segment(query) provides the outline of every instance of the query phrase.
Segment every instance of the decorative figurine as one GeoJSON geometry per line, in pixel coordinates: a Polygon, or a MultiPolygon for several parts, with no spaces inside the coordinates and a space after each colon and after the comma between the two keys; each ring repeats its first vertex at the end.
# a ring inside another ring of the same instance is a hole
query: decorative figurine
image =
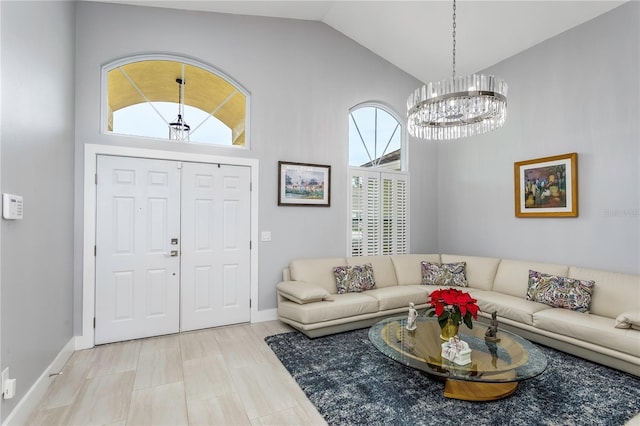
{"type": "Polygon", "coordinates": [[[492,319],[490,325],[487,330],[485,334],[485,340],[491,342],[499,342],[500,340],[501,339],[497,337],[498,326],[497,315],[497,311],[492,312],[492,319]]]}
{"type": "Polygon", "coordinates": [[[472,352],[467,342],[462,341],[457,335],[451,338],[446,342],[441,345],[442,349],[441,354],[442,358],[446,359],[458,365],[465,365],[471,363],[471,354],[472,352]]]}
{"type": "Polygon", "coordinates": [[[406,325],[406,329],[410,331],[416,330],[417,327],[416,322],[418,314],[416,309],[414,307],[414,303],[410,303],[409,305],[408,316],[406,325]]]}

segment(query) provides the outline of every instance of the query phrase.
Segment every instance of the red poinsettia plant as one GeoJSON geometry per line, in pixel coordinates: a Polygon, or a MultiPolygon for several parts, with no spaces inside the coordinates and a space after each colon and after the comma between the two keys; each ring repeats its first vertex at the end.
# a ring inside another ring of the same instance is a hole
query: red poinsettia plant
{"type": "Polygon", "coordinates": [[[440,327],[444,326],[450,318],[454,324],[459,325],[462,321],[470,330],[473,326],[472,319],[477,319],[477,314],[480,309],[477,304],[477,300],[471,297],[469,293],[456,289],[450,288],[448,289],[436,290],[431,293],[429,300],[430,306],[427,311],[428,316],[437,316],[440,327]]]}

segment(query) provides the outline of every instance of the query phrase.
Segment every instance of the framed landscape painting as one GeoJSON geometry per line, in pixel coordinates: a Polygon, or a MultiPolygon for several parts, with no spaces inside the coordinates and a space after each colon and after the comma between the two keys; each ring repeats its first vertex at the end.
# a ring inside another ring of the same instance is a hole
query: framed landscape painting
{"type": "Polygon", "coordinates": [[[515,211],[516,217],[578,217],[577,152],[561,155],[541,158],[514,163],[515,211]]]}
{"type": "Polygon", "coordinates": [[[314,164],[278,161],[279,170],[278,175],[278,206],[315,206],[330,207],[330,188],[331,166],[314,164]]]}

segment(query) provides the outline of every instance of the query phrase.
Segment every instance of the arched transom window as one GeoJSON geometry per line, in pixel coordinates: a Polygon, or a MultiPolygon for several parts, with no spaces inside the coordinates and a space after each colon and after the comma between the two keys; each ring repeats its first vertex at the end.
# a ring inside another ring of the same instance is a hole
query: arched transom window
{"type": "Polygon", "coordinates": [[[227,77],[206,66],[174,58],[142,58],[138,57],[106,66],[106,104],[105,131],[110,133],[222,145],[245,147],[247,143],[246,127],[248,98],[245,91],[227,77]]]}
{"type": "Polygon", "coordinates": [[[400,121],[388,111],[377,105],[365,105],[351,109],[349,120],[349,166],[381,168],[395,170],[401,170],[401,160],[403,127],[400,121]]]}

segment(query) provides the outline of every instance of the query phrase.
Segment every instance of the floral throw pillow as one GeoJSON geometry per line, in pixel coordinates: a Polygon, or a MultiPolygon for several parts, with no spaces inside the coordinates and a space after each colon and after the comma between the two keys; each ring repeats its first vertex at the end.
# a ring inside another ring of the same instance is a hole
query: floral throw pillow
{"type": "Polygon", "coordinates": [[[590,305],[591,297],[595,283],[594,281],[576,279],[541,273],[530,269],[529,276],[527,295],[526,299],[546,304],[555,307],[574,310],[580,312],[588,312],[590,305]]]}
{"type": "Polygon", "coordinates": [[[468,287],[466,276],[466,262],[461,262],[440,264],[423,261],[421,262],[422,274],[422,280],[421,284],[426,285],[453,286],[468,287]]]}
{"type": "Polygon", "coordinates": [[[372,263],[368,263],[363,265],[343,266],[334,267],[333,271],[336,281],[337,290],[338,294],[343,294],[351,292],[360,292],[372,289],[375,287],[375,282],[373,274],[372,263]]]}

